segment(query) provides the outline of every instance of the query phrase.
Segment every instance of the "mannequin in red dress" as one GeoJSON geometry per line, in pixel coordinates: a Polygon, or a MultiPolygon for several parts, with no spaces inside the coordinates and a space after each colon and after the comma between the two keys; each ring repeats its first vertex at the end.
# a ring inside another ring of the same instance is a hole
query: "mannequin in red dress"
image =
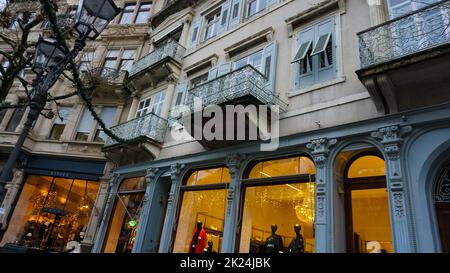
{"type": "Polygon", "coordinates": [[[190,249],[189,253],[202,253],[207,244],[206,239],[206,231],[205,231],[202,226],[204,224],[200,221],[198,221],[196,227],[194,231],[193,237],[190,244],[190,249]]]}

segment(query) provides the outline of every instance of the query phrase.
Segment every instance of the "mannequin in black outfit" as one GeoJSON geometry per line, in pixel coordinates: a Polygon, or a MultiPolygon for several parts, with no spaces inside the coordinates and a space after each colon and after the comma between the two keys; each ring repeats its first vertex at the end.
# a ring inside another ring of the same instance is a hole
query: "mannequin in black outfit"
{"type": "Polygon", "coordinates": [[[294,230],[296,234],[296,236],[291,242],[289,246],[289,252],[292,253],[304,253],[304,241],[302,235],[300,234],[301,228],[302,227],[298,224],[297,223],[294,227],[294,230]]]}
{"type": "Polygon", "coordinates": [[[267,238],[264,249],[265,251],[263,252],[268,253],[283,253],[283,245],[281,236],[276,234],[277,229],[277,225],[276,224],[272,224],[271,227],[272,232],[271,236],[267,238]]]}

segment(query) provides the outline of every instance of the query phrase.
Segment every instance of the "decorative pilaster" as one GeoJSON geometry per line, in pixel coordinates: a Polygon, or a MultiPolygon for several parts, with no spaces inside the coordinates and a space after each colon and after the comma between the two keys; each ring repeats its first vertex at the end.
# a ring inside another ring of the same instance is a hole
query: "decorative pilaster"
{"type": "Polygon", "coordinates": [[[1,230],[5,230],[8,224],[7,219],[8,216],[14,208],[12,206],[13,203],[16,198],[17,195],[21,184],[22,184],[24,172],[23,170],[14,169],[13,177],[10,183],[6,184],[5,187],[6,192],[5,197],[2,204],[0,204],[0,208],[2,208],[3,212],[0,216],[0,228],[1,230]]]}
{"type": "Polygon", "coordinates": [[[404,137],[412,131],[412,126],[391,125],[386,127],[379,128],[378,131],[372,132],[371,136],[379,141],[383,146],[384,152],[386,156],[387,170],[387,184],[390,201],[393,236],[394,246],[395,252],[415,252],[415,240],[413,234],[413,225],[412,216],[410,212],[409,200],[407,192],[407,183],[404,174],[401,162],[401,145],[404,137]]]}
{"type": "Polygon", "coordinates": [[[168,253],[170,248],[172,237],[172,232],[176,230],[175,222],[178,204],[180,193],[180,189],[182,181],[181,173],[185,166],[182,164],[177,163],[170,166],[170,175],[172,183],[169,195],[165,218],[162,232],[160,245],[158,253],[168,253]]]}
{"type": "Polygon", "coordinates": [[[224,224],[223,242],[221,252],[224,253],[232,253],[234,249],[237,230],[238,212],[238,208],[239,198],[241,190],[240,183],[241,165],[245,158],[245,155],[239,154],[231,154],[226,157],[226,164],[229,170],[230,175],[231,179],[228,191],[227,198],[227,206],[224,224]]]}
{"type": "Polygon", "coordinates": [[[313,140],[306,145],[312,154],[316,169],[316,200],[315,229],[316,251],[318,253],[324,253],[331,252],[331,240],[333,240],[331,229],[331,193],[326,189],[331,189],[331,182],[327,176],[326,165],[331,147],[337,143],[337,139],[320,138],[313,140]]]}

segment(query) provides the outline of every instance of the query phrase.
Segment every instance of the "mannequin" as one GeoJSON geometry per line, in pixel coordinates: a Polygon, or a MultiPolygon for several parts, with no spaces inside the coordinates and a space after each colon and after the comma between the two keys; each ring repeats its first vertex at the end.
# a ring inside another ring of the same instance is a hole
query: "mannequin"
{"type": "Polygon", "coordinates": [[[203,228],[203,223],[200,221],[198,221],[190,244],[190,248],[189,253],[202,253],[204,249],[206,246],[206,232],[203,228]]]}
{"type": "Polygon", "coordinates": [[[215,253],[215,251],[213,249],[213,242],[210,240],[209,239],[207,243],[208,245],[204,250],[203,252],[206,253],[215,253]]]}
{"type": "Polygon", "coordinates": [[[300,234],[301,228],[302,227],[298,224],[295,224],[294,229],[296,236],[291,242],[289,246],[289,252],[292,253],[304,253],[304,241],[302,235],[300,234]]]}
{"type": "Polygon", "coordinates": [[[276,224],[272,224],[271,227],[272,232],[271,236],[267,238],[264,249],[265,251],[265,253],[283,253],[283,245],[281,236],[276,234],[277,229],[277,225],[276,224]]]}

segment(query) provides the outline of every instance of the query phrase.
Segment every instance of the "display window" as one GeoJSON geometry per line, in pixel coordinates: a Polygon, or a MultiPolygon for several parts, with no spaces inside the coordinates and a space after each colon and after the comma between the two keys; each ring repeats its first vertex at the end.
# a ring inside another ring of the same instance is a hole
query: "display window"
{"type": "Polygon", "coordinates": [[[83,240],[85,231],[94,205],[96,196],[99,188],[99,183],[95,181],[51,177],[31,175],[27,177],[7,230],[2,241],[2,245],[9,243],[23,245],[29,247],[42,249],[54,252],[60,252],[68,250],[67,244],[74,241],[79,243],[83,240]]]}
{"type": "Polygon", "coordinates": [[[147,183],[144,177],[126,179],[121,183],[117,193],[115,193],[116,197],[107,232],[105,239],[103,252],[108,253],[131,253],[133,247],[138,226],[138,222],[142,207],[147,183]]]}
{"type": "Polygon", "coordinates": [[[314,227],[315,221],[315,169],[313,161],[307,156],[298,156],[259,162],[249,170],[248,177],[242,182],[243,190],[243,200],[241,208],[241,221],[239,244],[239,253],[311,253],[315,251],[314,227]]]}
{"type": "Polygon", "coordinates": [[[385,161],[378,155],[362,155],[355,158],[349,162],[346,175],[345,188],[347,235],[347,248],[349,252],[358,253],[393,253],[393,248],[391,232],[390,215],[388,196],[388,192],[386,186],[386,172],[385,161]]]}
{"type": "Polygon", "coordinates": [[[177,228],[173,248],[173,252],[178,253],[219,253],[221,249],[226,205],[227,190],[230,180],[230,175],[227,168],[210,168],[212,169],[200,170],[194,172],[189,175],[181,189],[182,195],[181,207],[179,212],[177,228]]]}

